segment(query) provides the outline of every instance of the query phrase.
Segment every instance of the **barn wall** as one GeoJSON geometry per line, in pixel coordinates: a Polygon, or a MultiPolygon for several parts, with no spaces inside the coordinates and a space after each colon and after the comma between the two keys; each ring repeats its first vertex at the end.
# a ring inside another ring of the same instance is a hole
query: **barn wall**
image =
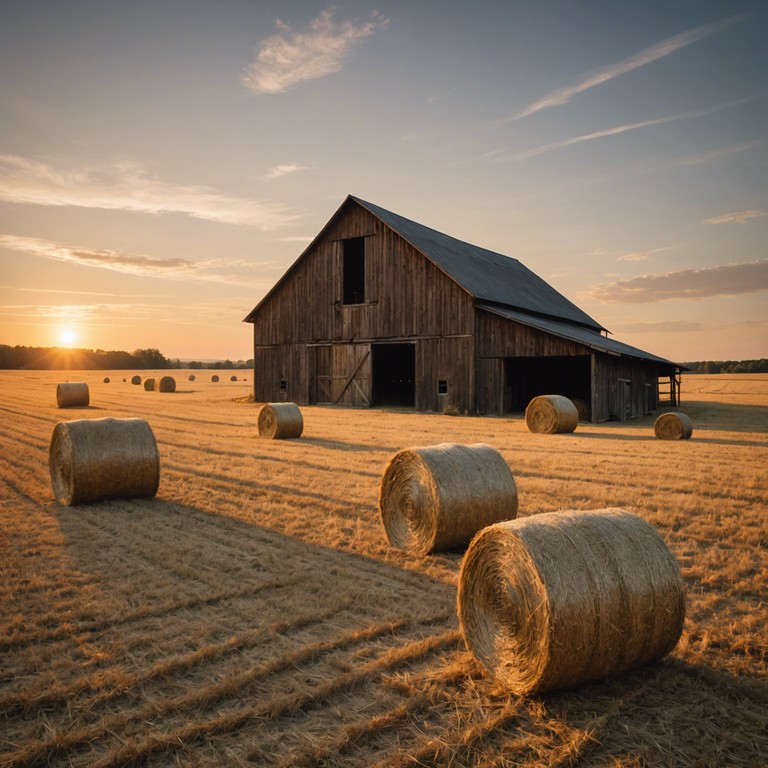
{"type": "Polygon", "coordinates": [[[416,406],[417,410],[443,412],[449,407],[457,408],[460,413],[474,413],[474,339],[470,336],[463,337],[422,339],[417,343],[416,354],[416,406]],[[438,383],[441,379],[447,383],[447,394],[438,394],[438,383]]]}
{"type": "Polygon", "coordinates": [[[622,421],[646,415],[658,407],[658,366],[654,362],[622,357],[618,358],[606,355],[596,354],[593,377],[594,381],[595,421],[614,420],[622,421]]]}

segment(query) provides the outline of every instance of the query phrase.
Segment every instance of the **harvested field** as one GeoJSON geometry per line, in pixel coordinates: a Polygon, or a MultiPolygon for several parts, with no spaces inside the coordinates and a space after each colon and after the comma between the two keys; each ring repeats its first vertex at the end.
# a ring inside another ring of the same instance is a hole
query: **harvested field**
{"type": "MultiPolygon", "coordinates": [[[[658,441],[653,432],[654,415],[623,424],[580,424],[575,434],[530,434],[522,414],[507,418],[454,417],[403,410],[302,407],[304,431],[300,440],[260,440],[248,382],[189,380],[178,371],[179,388],[165,397],[150,397],[129,382],[104,384],[104,372],[76,372],[90,386],[90,406],[60,411],[54,403],[59,372],[3,371],[0,379],[0,766],[300,766],[535,766],[754,766],[768,764],[768,376],[686,376],[682,407],[695,425],[690,441],[658,441]],[[462,643],[456,613],[456,586],[462,551],[417,557],[388,546],[378,511],[378,482],[392,455],[403,448],[446,442],[486,443],[498,449],[512,469],[519,493],[519,517],[560,509],[626,508],[655,526],[681,564],[689,604],[682,639],[669,658],[600,683],[521,699],[488,680],[462,643]],[[144,417],[157,438],[162,463],[158,497],[62,508],[53,499],[47,465],[50,434],[59,420],[106,417],[144,417]]],[[[125,372],[108,372],[118,382],[125,372]]]]}

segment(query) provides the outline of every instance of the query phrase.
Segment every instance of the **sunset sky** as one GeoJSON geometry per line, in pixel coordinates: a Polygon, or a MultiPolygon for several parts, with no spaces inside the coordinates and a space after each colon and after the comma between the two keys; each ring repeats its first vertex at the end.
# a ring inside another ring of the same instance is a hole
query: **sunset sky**
{"type": "Polygon", "coordinates": [[[251,327],[242,321],[350,194],[471,243],[516,257],[625,342],[673,360],[768,358],[768,1],[706,0],[633,2],[380,0],[331,3],[269,0],[0,0],[0,343],[40,346],[71,345],[104,350],[158,347],[168,358],[251,358],[251,327]]]}

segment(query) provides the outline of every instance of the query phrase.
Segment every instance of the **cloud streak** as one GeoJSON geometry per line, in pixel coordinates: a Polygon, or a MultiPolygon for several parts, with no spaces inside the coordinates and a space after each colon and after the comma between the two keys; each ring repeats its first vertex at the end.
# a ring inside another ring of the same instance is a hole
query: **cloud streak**
{"type": "Polygon", "coordinates": [[[45,239],[4,234],[0,234],[0,247],[36,257],[89,267],[107,269],[117,272],[147,277],[178,279],[208,282],[259,285],[263,283],[267,272],[271,285],[272,274],[285,267],[275,263],[252,263],[241,260],[211,259],[198,261],[182,258],[164,258],[105,249],[91,249],[74,247],[45,239]]]}
{"type": "Polygon", "coordinates": [[[756,261],[697,269],[687,269],[674,272],[638,276],[630,279],[596,286],[589,292],[591,297],[604,303],[617,304],[629,304],[652,303],[668,300],[695,300],[720,296],[734,296],[768,290],[768,258],[756,261]]]}
{"type": "Polygon", "coordinates": [[[322,77],[339,71],[352,50],[359,45],[362,40],[388,25],[390,20],[374,10],[367,21],[359,24],[351,21],[334,21],[333,14],[335,9],[331,7],[320,14],[305,31],[295,32],[286,23],[279,20],[275,23],[279,33],[262,41],[254,62],[247,67],[240,79],[243,85],[256,94],[275,94],[285,91],[301,82],[322,77]]]}
{"type": "Polygon", "coordinates": [[[744,18],[742,14],[720,21],[700,26],[661,41],[623,60],[596,71],[574,85],[555,90],[529,105],[508,120],[512,122],[534,114],[542,110],[567,104],[576,95],[639,68],[656,61],[721,30],[733,23],[744,18]]]}
{"type": "Polygon", "coordinates": [[[705,219],[702,222],[714,225],[729,223],[745,224],[752,219],[768,215],[768,212],[757,210],[745,210],[745,211],[730,213],[705,219]]]}
{"type": "Polygon", "coordinates": [[[290,174],[305,170],[310,170],[309,166],[305,166],[294,163],[289,163],[285,164],[279,164],[274,166],[265,174],[264,179],[268,181],[290,174]]]}
{"type": "Polygon", "coordinates": [[[257,201],[228,196],[210,187],[202,185],[174,185],[156,178],[134,163],[119,163],[103,168],[60,169],[34,159],[13,155],[0,155],[0,200],[13,203],[49,206],[79,207],[138,212],[156,215],[171,213],[178,213],[219,223],[254,226],[265,231],[276,229],[296,220],[297,215],[281,205],[266,201],[257,201]]]}

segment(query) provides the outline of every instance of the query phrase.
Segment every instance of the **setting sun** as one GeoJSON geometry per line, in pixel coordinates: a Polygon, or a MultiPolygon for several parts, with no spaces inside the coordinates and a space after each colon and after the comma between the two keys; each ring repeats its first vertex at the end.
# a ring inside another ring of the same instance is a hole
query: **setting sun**
{"type": "Polygon", "coordinates": [[[59,333],[59,339],[62,345],[69,347],[73,346],[77,339],[77,335],[75,331],[71,328],[62,328],[59,333]]]}

